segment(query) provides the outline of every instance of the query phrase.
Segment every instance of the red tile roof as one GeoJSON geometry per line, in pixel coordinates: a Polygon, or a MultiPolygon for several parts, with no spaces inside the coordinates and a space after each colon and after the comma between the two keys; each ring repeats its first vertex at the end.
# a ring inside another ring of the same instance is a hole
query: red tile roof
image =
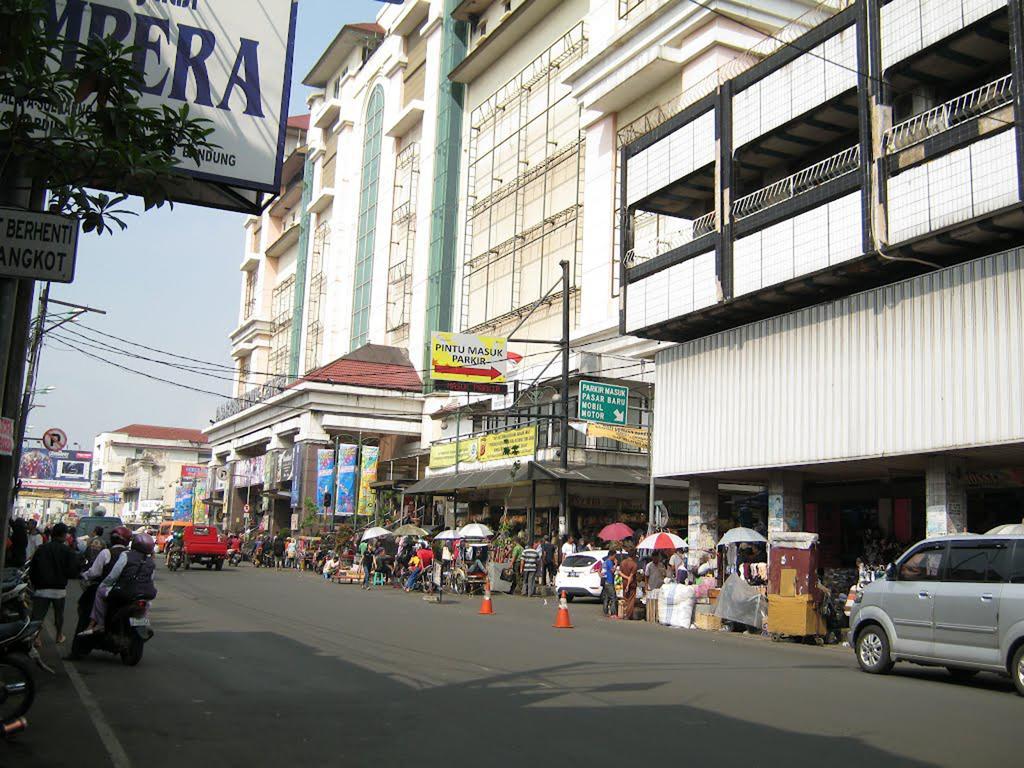
{"type": "Polygon", "coordinates": [[[304,115],[290,116],[287,121],[287,126],[290,128],[296,128],[308,131],[310,123],[310,114],[304,115]]]}
{"type": "Polygon", "coordinates": [[[209,439],[199,430],[187,428],[168,427],[140,424],[132,424],[112,431],[121,434],[126,434],[132,437],[161,440],[184,441],[207,444],[209,439]]]}
{"type": "Polygon", "coordinates": [[[382,26],[374,22],[368,23],[354,23],[345,25],[346,28],[359,30],[373,34],[383,35],[387,32],[382,26]]]}
{"type": "Polygon", "coordinates": [[[398,348],[369,344],[353,352],[307,374],[298,381],[340,384],[379,389],[387,389],[411,392],[421,392],[423,387],[422,381],[405,352],[398,348]]]}

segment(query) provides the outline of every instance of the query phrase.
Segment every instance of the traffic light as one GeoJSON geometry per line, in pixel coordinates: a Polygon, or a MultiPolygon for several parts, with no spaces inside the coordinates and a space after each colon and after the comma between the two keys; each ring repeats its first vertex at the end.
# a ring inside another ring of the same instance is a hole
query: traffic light
{"type": "Polygon", "coordinates": [[[332,504],[332,496],[330,492],[325,492],[323,496],[322,504],[323,508],[327,509],[331,508],[332,504]]]}

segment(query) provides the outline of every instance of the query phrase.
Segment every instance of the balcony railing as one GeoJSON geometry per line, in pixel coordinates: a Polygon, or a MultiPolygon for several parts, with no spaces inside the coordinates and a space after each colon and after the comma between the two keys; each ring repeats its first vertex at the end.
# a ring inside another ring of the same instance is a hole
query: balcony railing
{"type": "Polygon", "coordinates": [[[630,250],[625,257],[625,267],[630,268],[714,232],[717,227],[717,211],[710,211],[684,226],[661,235],[630,250]]]}
{"type": "Polygon", "coordinates": [[[860,165],[860,145],[855,145],[755,192],[737,199],[731,207],[736,220],[747,217],[793,198],[802,193],[821,186],[826,183],[856,170],[860,165]]]}
{"type": "Polygon", "coordinates": [[[883,146],[886,154],[895,153],[1013,102],[1013,75],[1006,75],[925,112],[921,113],[890,128],[883,136],[883,146]]]}

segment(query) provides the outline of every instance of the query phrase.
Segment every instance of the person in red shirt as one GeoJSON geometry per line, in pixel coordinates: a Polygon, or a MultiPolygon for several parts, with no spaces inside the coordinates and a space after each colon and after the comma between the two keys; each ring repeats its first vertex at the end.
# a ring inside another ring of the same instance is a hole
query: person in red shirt
{"type": "Polygon", "coordinates": [[[432,550],[424,544],[416,552],[416,556],[419,560],[419,564],[410,574],[405,585],[405,592],[411,591],[418,579],[432,567],[434,556],[432,550]]]}

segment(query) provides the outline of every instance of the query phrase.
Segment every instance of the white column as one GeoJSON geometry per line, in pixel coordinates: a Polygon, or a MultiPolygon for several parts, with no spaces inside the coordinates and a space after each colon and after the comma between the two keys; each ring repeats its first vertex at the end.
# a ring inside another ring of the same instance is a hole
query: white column
{"type": "Polygon", "coordinates": [[[966,532],[966,490],[964,482],[964,464],[962,459],[948,456],[935,456],[928,459],[926,474],[926,533],[927,537],[966,532]]]}
{"type": "Polygon", "coordinates": [[[690,548],[690,564],[695,565],[698,561],[701,550],[713,551],[718,541],[718,481],[712,478],[689,478],[688,527],[688,541],[690,548]]]}
{"type": "Polygon", "coordinates": [[[800,472],[778,470],[769,472],[768,503],[768,534],[803,530],[803,478],[800,472]]]}

